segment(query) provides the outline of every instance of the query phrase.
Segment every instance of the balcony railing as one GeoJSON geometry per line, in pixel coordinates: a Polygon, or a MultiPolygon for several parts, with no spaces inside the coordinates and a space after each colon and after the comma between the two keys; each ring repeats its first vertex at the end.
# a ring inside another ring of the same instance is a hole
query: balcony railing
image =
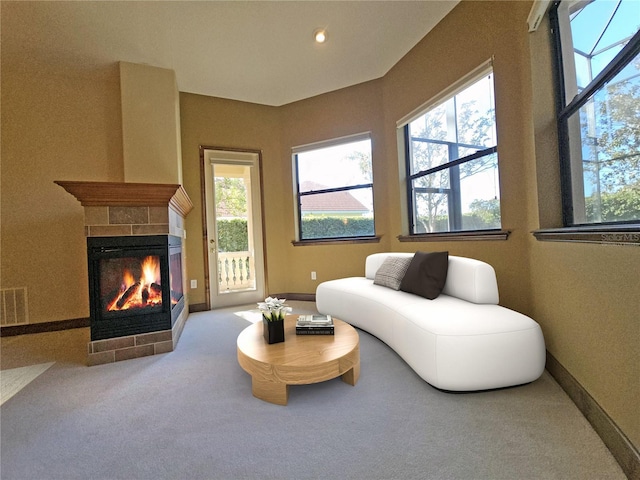
{"type": "Polygon", "coordinates": [[[219,292],[221,293],[240,290],[255,289],[255,265],[253,255],[247,251],[241,252],[218,252],[218,272],[219,292]]]}

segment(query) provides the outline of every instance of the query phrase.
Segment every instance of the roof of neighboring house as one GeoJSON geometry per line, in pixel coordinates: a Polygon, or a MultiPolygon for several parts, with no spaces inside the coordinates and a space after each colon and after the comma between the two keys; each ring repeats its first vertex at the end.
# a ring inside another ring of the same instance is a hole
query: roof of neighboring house
{"type": "MultiPolygon", "coordinates": [[[[316,195],[306,195],[302,197],[301,206],[303,212],[368,212],[369,209],[347,191],[342,191],[316,195]]],[[[305,181],[300,184],[300,191],[304,192],[326,189],[330,187],[310,181],[305,181]]]]}

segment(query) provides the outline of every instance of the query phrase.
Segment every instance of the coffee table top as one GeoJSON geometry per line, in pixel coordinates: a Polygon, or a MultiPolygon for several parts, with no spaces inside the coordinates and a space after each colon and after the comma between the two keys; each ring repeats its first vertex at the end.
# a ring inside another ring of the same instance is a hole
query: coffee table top
{"type": "Polygon", "coordinates": [[[237,340],[238,359],[242,368],[253,376],[275,375],[279,381],[288,384],[309,384],[327,380],[343,374],[352,368],[356,361],[359,365],[359,335],[352,326],[338,319],[333,318],[335,335],[295,335],[295,324],[299,315],[295,314],[285,317],[285,342],[269,344],[264,339],[262,322],[255,323],[241,332],[237,340]]]}

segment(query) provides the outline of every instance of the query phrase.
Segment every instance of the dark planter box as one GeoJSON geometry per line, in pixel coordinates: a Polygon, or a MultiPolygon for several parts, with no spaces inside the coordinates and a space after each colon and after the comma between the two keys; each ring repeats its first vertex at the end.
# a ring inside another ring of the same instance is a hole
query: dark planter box
{"type": "Polygon", "coordinates": [[[264,337],[268,344],[272,344],[277,343],[284,342],[284,320],[274,321],[268,321],[263,318],[263,333],[264,337]]]}

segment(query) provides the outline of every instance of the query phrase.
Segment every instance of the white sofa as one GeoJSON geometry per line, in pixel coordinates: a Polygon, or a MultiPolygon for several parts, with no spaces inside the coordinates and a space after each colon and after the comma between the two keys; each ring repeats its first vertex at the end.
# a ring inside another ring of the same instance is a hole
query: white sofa
{"type": "Polygon", "coordinates": [[[387,256],[414,256],[410,253],[379,253],[366,257],[365,277],[353,277],[327,281],[317,285],[316,302],[318,312],[331,315],[374,335],[396,351],[419,376],[434,387],[448,391],[472,391],[498,388],[529,383],[540,377],[545,368],[545,347],[543,335],[539,325],[529,317],[499,305],[497,282],[493,267],[481,261],[463,257],[449,256],[447,279],[442,293],[435,300],[373,284],[376,272],[387,256]]]}

